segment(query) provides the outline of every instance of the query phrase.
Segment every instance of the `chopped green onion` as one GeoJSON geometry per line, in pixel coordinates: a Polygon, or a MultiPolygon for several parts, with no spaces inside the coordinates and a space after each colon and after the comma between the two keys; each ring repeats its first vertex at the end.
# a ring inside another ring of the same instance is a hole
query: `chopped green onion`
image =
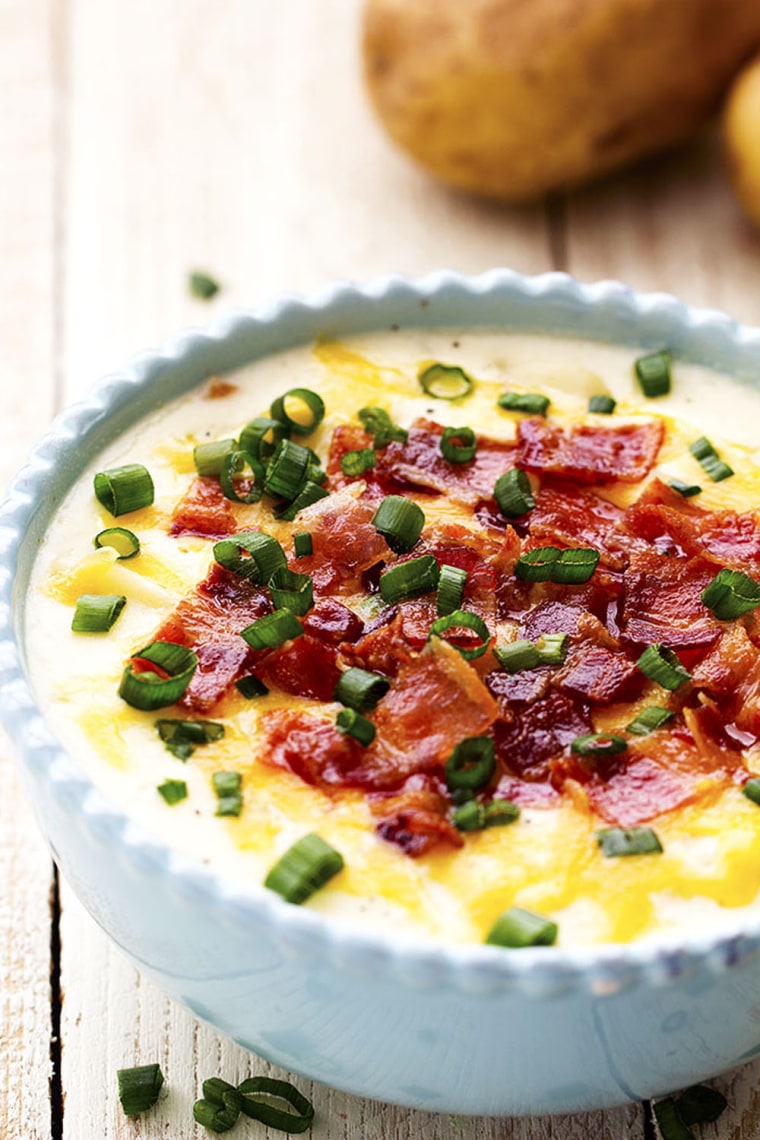
{"type": "Polygon", "coordinates": [[[497,478],[494,488],[494,497],[501,512],[506,518],[516,518],[523,515],[535,507],[535,500],[533,496],[530,482],[526,473],[519,468],[512,468],[497,478]]]}
{"type": "Polygon", "coordinates": [[[391,441],[406,443],[408,438],[408,431],[394,424],[387,412],[382,408],[370,406],[359,409],[358,416],[366,432],[373,436],[373,444],[376,450],[384,449],[391,441]]]}
{"type": "Polygon", "coordinates": [[[198,656],[187,647],[164,641],[154,641],[133,656],[133,660],[145,661],[156,666],[169,676],[164,677],[152,670],[135,672],[133,663],[129,662],[125,668],[119,688],[119,696],[129,705],[144,711],[152,711],[173,704],[180,699],[188,687],[198,665],[198,656]]]}
{"type": "Polygon", "coordinates": [[[439,616],[445,616],[460,608],[462,602],[464,586],[467,578],[467,571],[445,564],[440,567],[436,599],[437,612],[439,616]]]}
{"type": "Polygon", "coordinates": [[[317,428],[324,418],[325,408],[324,402],[318,394],[308,389],[302,388],[293,388],[273,401],[270,408],[270,414],[272,418],[285,424],[290,431],[298,435],[307,435],[311,433],[317,428]],[[288,406],[293,412],[292,404],[296,405],[295,417],[288,412],[288,406]]]}
{"type": "Polygon", "coordinates": [[[581,584],[590,580],[596,570],[601,554],[593,548],[570,548],[561,550],[552,546],[546,546],[529,551],[521,555],[515,565],[515,574],[518,579],[529,582],[550,581],[563,584],[581,584]]]}
{"type": "Polygon", "coordinates": [[[456,828],[461,831],[475,831],[497,826],[502,826],[514,822],[519,818],[520,810],[517,805],[508,800],[494,800],[484,806],[472,798],[457,808],[453,815],[453,821],[456,828]]]}
{"type": "Polygon", "coordinates": [[[206,477],[220,476],[226,459],[230,454],[236,450],[237,445],[235,439],[229,438],[216,441],[198,444],[193,450],[193,459],[198,475],[206,477]]]}
{"type": "Polygon", "coordinates": [[[613,413],[616,407],[616,402],[614,398],[608,395],[594,395],[589,398],[588,409],[589,413],[609,415],[613,413]]]}
{"type": "Polygon", "coordinates": [[[195,1121],[207,1129],[216,1133],[223,1133],[228,1131],[236,1124],[240,1114],[240,1109],[237,1103],[230,1097],[221,1104],[203,1098],[193,1104],[193,1114],[195,1121]]]}
{"type": "Polygon", "coordinates": [[[265,490],[272,495],[284,498],[290,501],[295,498],[306,478],[311,456],[310,450],[288,439],[282,439],[268,462],[265,479],[265,490]]]}
{"type": "Polygon", "coordinates": [[[635,372],[643,392],[646,397],[652,398],[664,395],[670,392],[671,386],[670,353],[666,350],[661,350],[642,356],[635,360],[634,365],[635,372]]]}
{"type": "Polygon", "coordinates": [[[218,1077],[204,1079],[202,1086],[203,1097],[212,1104],[221,1105],[227,1103],[232,1106],[236,1105],[240,1107],[242,1103],[242,1095],[232,1084],[218,1077]]]}
{"type": "Polygon", "coordinates": [[[628,746],[625,739],[618,736],[602,733],[588,733],[575,738],[572,743],[571,751],[576,754],[591,757],[604,757],[619,754],[625,752],[628,746]]]}
{"type": "Polygon", "coordinates": [[[672,710],[657,706],[649,706],[641,711],[632,722],[626,726],[626,731],[638,735],[646,735],[659,728],[672,719],[676,715],[672,710]]]}
{"type": "Polygon", "coordinates": [[[270,870],[264,882],[265,886],[278,893],[289,903],[301,904],[343,869],[344,863],[342,856],[317,835],[311,832],[292,845],[270,870]]]}
{"type": "Polygon", "coordinates": [[[314,605],[313,588],[313,581],[311,575],[295,573],[286,567],[276,570],[269,581],[269,586],[272,603],[276,610],[286,609],[300,616],[305,615],[314,605]]]}
{"type": "Polygon", "coordinates": [[[446,762],[445,773],[447,786],[450,790],[464,788],[474,792],[479,790],[488,784],[495,769],[494,743],[492,738],[481,736],[467,737],[457,745],[446,762]]]}
{"type": "Polygon", "coordinates": [[[660,841],[654,830],[648,827],[636,827],[629,829],[613,827],[596,831],[596,838],[603,855],[608,858],[621,857],[658,853],[662,853],[663,849],[660,841]]]}
{"type": "Polygon", "coordinates": [[[240,448],[249,453],[262,463],[267,463],[282,440],[289,437],[289,429],[283,422],[266,417],[255,417],[241,431],[239,441],[240,448]]]}
{"type": "Polygon", "coordinates": [[[216,816],[232,816],[236,817],[241,814],[243,803],[241,791],[242,783],[242,777],[240,773],[235,771],[214,772],[212,779],[213,787],[218,801],[217,805],[216,816]]]}
{"type": "Polygon", "coordinates": [[[311,532],[299,532],[293,535],[294,549],[295,558],[307,557],[313,555],[313,545],[311,532]]]}
{"type": "Polygon", "coordinates": [[[381,698],[388,692],[390,685],[388,679],[379,674],[373,673],[358,667],[352,667],[341,674],[334,691],[334,700],[338,701],[348,707],[362,713],[374,709],[381,698]]]}
{"type": "Polygon", "coordinates": [[[752,777],[746,781],[742,787],[742,793],[750,800],[754,803],[760,806],[760,777],[752,777]]]}
{"type": "Polygon", "coordinates": [[[164,1077],[158,1064],[149,1064],[132,1068],[117,1070],[118,1096],[124,1113],[129,1116],[134,1116],[153,1106],[157,1100],[164,1081],[164,1077]]]}
{"type": "Polygon", "coordinates": [[[155,726],[161,739],[165,744],[168,751],[183,761],[187,760],[197,746],[204,745],[221,739],[225,733],[224,725],[217,722],[201,720],[188,720],[164,718],[156,721],[155,726]]]}
{"type": "Polygon", "coordinates": [[[687,483],[677,479],[669,481],[668,486],[675,492],[685,498],[692,497],[702,492],[701,486],[687,483]]]}
{"type": "Polygon", "coordinates": [[[519,672],[536,668],[542,664],[541,657],[536,646],[531,640],[519,639],[505,645],[494,647],[493,652],[502,668],[511,673],[519,672]]]}
{"type": "Polygon", "coordinates": [[[235,682],[235,687],[245,699],[253,699],[257,697],[267,695],[269,690],[265,684],[254,675],[248,675],[235,682]]]}
{"type": "Polygon", "coordinates": [[[118,619],[126,604],[127,598],[122,595],[111,595],[83,594],[77,599],[76,606],[71,625],[72,631],[80,633],[97,633],[109,631],[118,619]]]}
{"type": "Polygon", "coordinates": [[[261,500],[264,488],[264,468],[253,456],[241,450],[227,452],[221,463],[220,476],[220,483],[224,497],[232,501],[249,504],[261,500]],[[244,494],[239,494],[238,487],[243,482],[250,483],[249,490],[244,494]],[[241,479],[236,486],[236,476],[241,476],[241,479]],[[246,467],[250,473],[246,476],[246,467]]]}
{"type": "Polygon", "coordinates": [[[718,620],[732,620],[755,609],[760,603],[760,583],[740,571],[721,569],[701,594],[702,601],[713,613],[718,620]]]}
{"type": "Polygon", "coordinates": [[[293,521],[301,510],[326,497],[329,493],[318,483],[307,479],[299,491],[295,499],[288,505],[275,512],[275,516],[278,520],[293,521]]]}
{"type": "Polygon", "coordinates": [[[151,475],[142,464],[129,464],[97,473],[94,477],[94,492],[99,502],[114,516],[130,513],[151,505],[154,500],[154,485],[151,475]]]}
{"type": "Polygon", "coordinates": [[[127,560],[138,554],[140,550],[140,542],[136,535],[128,529],[119,527],[112,527],[99,532],[93,540],[96,548],[108,547],[115,550],[119,560],[127,560]]]}
{"type": "Polygon", "coordinates": [[[454,629],[466,628],[474,631],[480,639],[480,643],[472,648],[454,646],[465,660],[473,660],[483,655],[489,647],[491,638],[487,625],[480,616],[468,611],[456,610],[448,614],[438,618],[431,624],[428,637],[436,636],[441,637],[448,631],[454,629]]]}
{"type": "Polygon", "coordinates": [[[174,779],[167,779],[156,789],[170,807],[187,798],[188,793],[187,790],[187,785],[185,781],[174,779]]]}
{"type": "Polygon", "coordinates": [[[701,1084],[686,1089],[676,1097],[675,1102],[678,1114],[683,1122],[688,1125],[714,1122],[723,1112],[727,1106],[727,1099],[717,1090],[701,1084]]]}
{"type": "Polygon", "coordinates": [[[201,300],[209,300],[215,296],[220,289],[219,283],[212,277],[205,272],[195,271],[189,275],[188,282],[188,287],[191,294],[194,298],[201,300]]]}
{"type": "Polygon", "coordinates": [[[372,523],[394,553],[400,554],[408,552],[417,544],[426,519],[424,513],[415,501],[396,495],[391,495],[383,499],[373,517],[372,523]]]}
{"type": "Polygon", "coordinates": [[[676,1102],[671,1096],[654,1104],[654,1113],[662,1140],[695,1140],[693,1132],[683,1121],[676,1106],[676,1102]]]}
{"type": "Polygon", "coordinates": [[[434,363],[419,371],[418,378],[423,389],[427,394],[439,399],[454,400],[463,398],[471,392],[474,383],[471,377],[460,367],[438,363],[434,363]]]}
{"type": "Polygon", "coordinates": [[[353,708],[344,708],[336,716],[336,726],[341,733],[352,737],[365,747],[370,745],[374,740],[376,733],[374,724],[353,708]]]}
{"type": "Polygon", "coordinates": [[[380,576],[379,583],[381,597],[385,604],[394,604],[404,599],[426,593],[436,589],[439,578],[439,570],[435,557],[431,555],[424,555],[405,562],[397,564],[384,571],[380,576]]]}
{"type": "Polygon", "coordinates": [[[568,634],[561,632],[540,635],[536,642],[536,647],[543,664],[556,665],[563,664],[567,654],[568,642],[568,634]]]}
{"type": "Polygon", "coordinates": [[[678,657],[673,651],[659,643],[651,644],[641,655],[636,663],[641,672],[649,679],[672,692],[685,682],[691,679],[691,675],[683,665],[678,657]]]}
{"type": "Polygon", "coordinates": [[[239,532],[234,537],[222,540],[214,545],[213,554],[215,561],[224,568],[256,584],[262,584],[269,581],[278,570],[287,569],[287,559],[284,551],[279,542],[271,536],[257,531],[239,532]]]}
{"type": "Polygon", "coordinates": [[[238,1092],[244,1096],[241,1106],[242,1112],[251,1118],[258,1120],[270,1128],[292,1134],[304,1132],[311,1126],[314,1118],[314,1108],[310,1101],[289,1083],[275,1078],[263,1077],[255,1077],[244,1080],[238,1087],[238,1092]],[[280,1109],[271,1103],[272,1097],[281,1100],[288,1105],[290,1109],[280,1109]]]}
{"type": "Polygon", "coordinates": [[[477,438],[472,428],[466,426],[461,428],[446,427],[442,434],[440,442],[440,451],[447,461],[454,464],[463,464],[472,460],[477,450],[477,438]]]}
{"type": "Polygon", "coordinates": [[[346,476],[355,477],[376,466],[376,460],[375,451],[369,447],[364,449],[350,450],[341,457],[341,470],[346,476]]]}
{"type": "Polygon", "coordinates": [[[698,461],[709,478],[716,483],[734,475],[733,469],[721,459],[710,441],[705,437],[701,437],[689,446],[689,451],[698,461]]]}
{"type": "Polygon", "coordinates": [[[252,649],[276,648],[288,641],[302,636],[304,632],[302,624],[291,610],[285,608],[277,610],[258,619],[241,631],[240,635],[252,649]]]}
{"type": "Polygon", "coordinates": [[[557,941],[558,925],[543,916],[519,907],[512,907],[499,917],[486,938],[487,944],[511,948],[526,948],[536,946],[551,946],[557,941]]]}
{"type": "Polygon", "coordinates": [[[551,402],[549,398],[539,393],[515,392],[505,392],[499,397],[497,403],[500,408],[510,411],[515,411],[533,415],[546,416],[549,407],[551,402]]]}

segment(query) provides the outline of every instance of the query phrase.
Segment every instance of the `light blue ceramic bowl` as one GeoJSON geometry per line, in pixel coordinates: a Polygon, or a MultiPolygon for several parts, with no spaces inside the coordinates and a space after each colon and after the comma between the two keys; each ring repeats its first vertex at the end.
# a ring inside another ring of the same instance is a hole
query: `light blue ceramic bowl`
{"type": "Polygon", "coordinates": [[[724,1070],[760,1052],[760,924],[675,945],[509,951],[480,946],[450,948],[347,929],[303,908],[289,906],[261,887],[235,887],[137,828],[88,781],[48,728],[28,683],[23,633],[25,596],[35,553],[60,501],[87,462],[135,420],[210,376],[237,368],[263,355],[325,334],[335,336],[391,326],[488,326],[590,338],[650,348],[666,344],[680,357],[752,379],[760,377],[760,335],[719,313],[691,310],[669,295],[637,295],[615,282],[586,287],[559,273],[530,279],[499,269],[473,279],[445,271],[413,282],[393,276],[364,286],[338,285],[305,300],[287,296],[257,313],[232,316],[207,331],[193,332],[100,383],[87,401],[62,414],[12,485],[0,517],[0,714],[22,757],[25,779],[57,862],[92,916],[145,973],[193,1012],[250,1049],[306,1076],[355,1092],[416,1107],[459,1113],[524,1114],[592,1109],[661,1094],[724,1070]]]}

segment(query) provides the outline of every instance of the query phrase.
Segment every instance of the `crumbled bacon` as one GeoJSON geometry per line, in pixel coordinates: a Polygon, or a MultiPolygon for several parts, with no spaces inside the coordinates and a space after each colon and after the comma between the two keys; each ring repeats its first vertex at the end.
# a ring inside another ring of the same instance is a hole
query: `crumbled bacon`
{"type": "Polygon", "coordinates": [[[619,481],[628,483],[641,481],[652,469],[663,439],[664,429],[662,422],[654,420],[614,427],[603,427],[582,425],[565,430],[551,425],[540,417],[528,417],[520,422],[517,427],[518,443],[516,465],[530,471],[549,474],[591,485],[595,485],[619,481]]]}
{"type": "Polygon", "coordinates": [[[340,674],[336,661],[337,651],[334,646],[324,643],[308,633],[268,653],[257,669],[257,674],[268,688],[276,688],[293,695],[331,702],[340,674]]]}
{"type": "Polygon", "coordinates": [[[625,576],[625,588],[622,617],[622,635],[625,640],[640,645],[660,643],[675,649],[708,646],[716,640],[720,632],[720,625],[702,603],[701,594],[715,575],[714,565],[698,557],[688,557],[677,554],[667,556],[650,547],[644,550],[631,552],[629,568],[625,576]]]}
{"type": "Polygon", "coordinates": [[[381,838],[400,847],[404,853],[412,857],[419,857],[441,842],[457,847],[463,846],[463,836],[448,819],[449,806],[447,797],[443,795],[430,776],[419,774],[409,778],[399,792],[391,794],[370,794],[369,801],[373,815],[378,819],[377,832],[381,838]]]}
{"type": "Polygon", "coordinates": [[[298,528],[311,533],[313,551],[312,555],[293,560],[292,567],[300,573],[312,575],[315,593],[325,595],[356,592],[361,587],[361,576],[363,572],[389,556],[389,548],[371,522],[375,509],[371,504],[356,499],[350,491],[344,489],[299,512],[298,528]]]}
{"type": "MultiPolygon", "coordinates": [[[[558,692],[551,692],[529,704],[514,708],[505,697],[501,702],[501,714],[494,727],[496,754],[506,772],[531,781],[548,781],[551,776],[550,761],[560,756],[576,737],[592,730],[588,705],[571,699],[558,692]]],[[[502,697],[500,680],[505,674],[493,673],[487,679],[487,688],[497,698],[502,697]]]]}
{"type": "Polygon", "coordinates": [[[559,482],[543,485],[535,495],[536,505],[524,522],[535,545],[584,546],[590,546],[600,551],[603,563],[620,570],[626,565],[627,558],[615,529],[624,512],[612,503],[589,491],[559,482]]]}
{"type": "Polygon", "coordinates": [[[225,538],[235,533],[238,528],[229,501],[224,497],[218,479],[200,477],[195,479],[173,513],[169,532],[174,538],[184,535],[218,539],[225,538]]]}

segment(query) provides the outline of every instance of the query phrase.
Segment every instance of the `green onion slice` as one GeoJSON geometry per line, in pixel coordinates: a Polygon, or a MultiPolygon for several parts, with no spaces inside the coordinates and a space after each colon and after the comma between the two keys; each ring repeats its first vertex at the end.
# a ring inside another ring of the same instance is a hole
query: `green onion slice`
{"type": "Polygon", "coordinates": [[[678,1111],[674,1098],[668,1097],[654,1104],[654,1113],[662,1140],[695,1140],[693,1132],[683,1121],[678,1111]]]}
{"type": "Polygon", "coordinates": [[[457,808],[453,815],[453,821],[456,828],[461,831],[475,831],[497,826],[503,826],[514,822],[519,818],[520,812],[519,806],[508,800],[494,800],[484,806],[472,798],[457,808]]]}
{"type": "Polygon", "coordinates": [[[228,1131],[236,1124],[240,1114],[240,1106],[226,1093],[222,1104],[202,1098],[193,1104],[193,1114],[195,1121],[207,1129],[216,1133],[223,1133],[228,1131]]]}
{"type": "Polygon", "coordinates": [[[140,543],[138,537],[130,530],[120,527],[112,527],[99,532],[93,540],[95,548],[111,548],[115,550],[119,560],[127,560],[138,554],[140,550],[140,543]]]}
{"type": "Polygon", "coordinates": [[[561,553],[558,547],[550,546],[545,546],[526,552],[519,557],[515,565],[515,576],[522,581],[535,582],[551,581],[554,566],[561,553]]]}
{"type": "Polygon", "coordinates": [[[263,1077],[253,1077],[245,1080],[237,1087],[243,1098],[240,1110],[249,1117],[260,1121],[268,1127],[291,1134],[304,1132],[311,1126],[314,1116],[314,1108],[310,1101],[297,1090],[292,1084],[275,1078],[263,1077]],[[286,1103],[289,1107],[283,1110],[272,1103],[272,1097],[286,1103]]]}
{"type": "Polygon", "coordinates": [[[542,665],[561,665],[567,656],[568,637],[566,633],[542,634],[535,643],[522,639],[494,648],[494,654],[502,667],[511,673],[532,669],[542,665]]]}
{"type": "Polygon", "coordinates": [[[480,616],[468,611],[456,610],[448,614],[438,618],[431,625],[428,637],[436,636],[441,637],[449,630],[463,628],[473,630],[481,640],[475,647],[469,648],[453,645],[465,660],[472,660],[478,658],[484,654],[490,646],[491,638],[487,625],[480,616]]]}
{"type": "Polygon", "coordinates": [[[467,572],[462,569],[445,564],[440,567],[436,599],[437,612],[439,616],[445,616],[460,608],[463,596],[463,592],[467,577],[467,572]]]}
{"type": "Polygon", "coordinates": [[[257,650],[269,648],[276,648],[288,641],[302,636],[304,632],[302,624],[290,609],[284,608],[277,610],[258,619],[241,631],[240,635],[250,647],[257,650]]]}
{"type": "Polygon", "coordinates": [[[637,735],[647,735],[671,720],[675,715],[674,711],[658,706],[649,706],[641,711],[632,722],[625,727],[627,732],[637,735]]]}
{"type": "Polygon", "coordinates": [[[418,372],[418,379],[424,391],[435,398],[452,401],[466,397],[471,391],[474,385],[472,378],[460,367],[438,363],[434,363],[418,372]]]}
{"type": "Polygon", "coordinates": [[[645,676],[668,690],[673,691],[685,682],[691,679],[691,675],[686,669],[673,651],[658,642],[647,647],[635,663],[645,676]]]}
{"type": "Polygon", "coordinates": [[[272,495],[284,498],[290,501],[295,498],[306,478],[311,459],[311,451],[289,439],[282,439],[268,462],[265,479],[265,490],[272,495]]]}
{"type": "Polygon", "coordinates": [[[219,817],[228,816],[238,817],[241,813],[243,804],[241,791],[242,783],[242,775],[236,771],[222,771],[213,773],[212,780],[213,787],[217,798],[217,809],[215,814],[219,817]]]}
{"type": "Polygon", "coordinates": [[[288,505],[275,512],[275,517],[280,520],[293,521],[301,510],[326,497],[329,493],[318,483],[307,479],[294,500],[288,505]]]}
{"type": "Polygon", "coordinates": [[[705,437],[701,437],[689,446],[689,451],[698,461],[710,479],[716,483],[734,475],[733,469],[721,459],[710,441],[705,437]]]}
{"type": "Polygon", "coordinates": [[[731,620],[755,609],[760,603],[760,583],[740,571],[721,569],[702,593],[701,597],[703,602],[719,620],[731,620]]]}
{"type": "Polygon", "coordinates": [[[203,1097],[213,1104],[222,1105],[226,1104],[241,1106],[242,1102],[242,1094],[231,1084],[219,1077],[213,1077],[204,1080],[202,1085],[203,1097]]]}
{"type": "Polygon", "coordinates": [[[277,571],[287,568],[287,559],[284,551],[279,542],[271,536],[257,531],[239,532],[234,537],[222,540],[214,545],[213,554],[215,561],[224,568],[256,584],[268,582],[277,571]]]}
{"type": "Polygon", "coordinates": [[[512,468],[497,478],[494,488],[494,497],[501,512],[506,518],[516,518],[522,516],[535,507],[535,500],[533,496],[530,482],[526,473],[519,468],[512,468]]]}
{"type": "Polygon", "coordinates": [[[461,428],[446,427],[442,434],[440,442],[440,451],[447,461],[454,464],[463,464],[473,460],[477,450],[477,438],[472,428],[466,426],[461,428]]]}
{"type": "Polygon", "coordinates": [[[375,451],[371,448],[350,450],[341,457],[341,470],[346,476],[355,477],[360,475],[376,466],[376,460],[375,451]]]}
{"type": "Polygon", "coordinates": [[[132,1068],[117,1070],[118,1096],[124,1113],[129,1116],[137,1115],[153,1106],[157,1100],[164,1081],[164,1077],[158,1064],[149,1064],[132,1068]]]}
{"type": "Polygon", "coordinates": [[[542,634],[535,642],[542,664],[557,665],[563,664],[567,655],[568,643],[568,634],[563,632],[542,634]]]}
{"type": "Polygon", "coordinates": [[[400,554],[408,552],[417,544],[426,519],[424,513],[415,501],[396,495],[391,495],[383,499],[373,517],[372,523],[394,553],[400,554]]]}
{"type": "Polygon", "coordinates": [[[126,604],[127,598],[122,595],[109,595],[83,594],[77,599],[76,606],[71,625],[72,631],[80,633],[97,633],[109,631],[118,619],[126,604]]]}
{"type": "Polygon", "coordinates": [[[241,450],[227,452],[221,463],[220,476],[220,483],[224,497],[234,502],[253,503],[261,499],[264,488],[264,466],[250,454],[241,450]],[[243,483],[250,483],[247,493],[242,494],[238,492],[243,483]],[[236,475],[241,478],[236,481],[236,475]]]}
{"type": "Polygon", "coordinates": [[[209,477],[220,477],[226,458],[238,448],[235,439],[228,438],[221,440],[198,444],[193,450],[193,460],[197,471],[200,476],[209,477]]]}
{"type": "Polygon", "coordinates": [[[185,781],[174,779],[168,779],[156,788],[158,792],[169,806],[173,806],[188,797],[187,786],[185,781]]]}
{"type": "Polygon", "coordinates": [[[605,757],[622,753],[626,751],[628,746],[625,739],[618,736],[602,733],[588,733],[578,737],[572,742],[571,751],[576,754],[589,757],[605,757]]]}
{"type": "Polygon", "coordinates": [[[694,484],[689,484],[681,480],[675,479],[668,482],[668,486],[675,492],[685,498],[692,497],[702,492],[701,486],[694,484]]]}
{"type": "Polygon", "coordinates": [[[129,464],[97,473],[94,477],[94,490],[97,500],[115,517],[141,509],[152,504],[154,500],[154,485],[151,475],[142,464],[129,464]]]}
{"type": "Polygon", "coordinates": [[[629,829],[624,829],[617,827],[612,827],[596,831],[596,838],[603,855],[608,858],[623,857],[659,853],[664,852],[661,843],[655,831],[648,827],[636,827],[629,829]]]}
{"type": "Polygon", "coordinates": [[[616,406],[616,402],[614,398],[608,395],[601,394],[590,396],[588,404],[588,411],[591,413],[609,415],[615,411],[616,406]]]}
{"type": "Polygon", "coordinates": [[[248,675],[235,682],[235,687],[245,699],[252,699],[269,694],[269,690],[265,684],[254,675],[248,675]]]}
{"type": "Polygon", "coordinates": [[[220,289],[220,285],[213,277],[206,273],[201,271],[194,271],[189,275],[188,282],[188,287],[191,294],[194,298],[201,300],[209,300],[215,296],[220,289]]]}
{"type": "Polygon", "coordinates": [[[543,916],[519,907],[512,907],[499,917],[486,938],[487,944],[516,949],[537,946],[549,946],[555,944],[558,932],[558,925],[543,916]]]}
{"type": "Polygon", "coordinates": [[[154,641],[134,655],[125,668],[119,688],[119,696],[129,705],[144,711],[153,711],[173,704],[180,699],[188,687],[198,665],[198,657],[191,649],[171,642],[154,641]],[[133,660],[153,664],[167,676],[152,670],[135,671],[133,660]]]}
{"type": "Polygon", "coordinates": [[[515,565],[515,574],[518,579],[530,582],[550,581],[565,584],[582,584],[590,580],[596,570],[601,554],[593,548],[570,548],[562,550],[552,546],[546,546],[529,551],[521,555],[515,565]]]}
{"type": "Polygon", "coordinates": [[[682,1121],[688,1125],[695,1124],[709,1123],[715,1121],[727,1107],[727,1100],[719,1091],[704,1085],[696,1085],[688,1088],[678,1095],[675,1099],[676,1108],[682,1121]]]}
{"type": "Polygon", "coordinates": [[[300,616],[304,616],[314,605],[313,582],[311,575],[297,573],[285,567],[276,570],[269,581],[269,586],[272,603],[276,610],[286,609],[300,616]]]}
{"type": "Polygon", "coordinates": [[[439,569],[435,557],[431,555],[424,555],[393,566],[380,575],[379,583],[381,598],[385,604],[394,604],[404,599],[426,593],[436,589],[439,581],[439,569]]]}
{"type": "Polygon", "coordinates": [[[752,777],[746,781],[742,787],[742,793],[750,800],[754,803],[760,806],[760,777],[752,777]]]}
{"type": "Polygon", "coordinates": [[[661,350],[644,355],[635,360],[634,369],[644,395],[650,398],[661,396],[669,393],[671,386],[671,356],[667,350],[661,350]]]}
{"type": "Polygon", "coordinates": [[[549,398],[539,393],[517,392],[505,392],[499,397],[497,403],[500,408],[510,411],[515,411],[533,415],[546,416],[551,402],[549,398]]]}
{"type": "Polygon", "coordinates": [[[299,532],[293,535],[294,549],[295,558],[307,557],[313,555],[313,545],[311,532],[299,532]]]}
{"type": "Polygon", "coordinates": [[[301,904],[343,869],[344,863],[342,856],[317,835],[311,832],[298,840],[273,866],[264,880],[264,885],[279,894],[290,903],[301,904]]]}
{"type": "Polygon", "coordinates": [[[287,425],[278,420],[265,417],[255,417],[241,431],[239,441],[240,449],[249,453],[262,463],[267,463],[274,453],[282,440],[289,437],[289,430],[287,425]]]}
{"type": "Polygon", "coordinates": [[[325,417],[325,404],[318,394],[306,388],[293,388],[274,400],[270,408],[270,414],[272,418],[286,425],[291,432],[297,435],[308,435],[316,429],[325,417]]]}
{"type": "Polygon", "coordinates": [[[408,438],[408,431],[394,424],[387,412],[380,407],[368,406],[359,410],[358,416],[366,432],[373,436],[373,444],[376,450],[384,449],[391,441],[406,443],[408,438]]]}
{"type": "Polygon", "coordinates": [[[168,751],[183,761],[187,760],[197,746],[208,744],[224,737],[225,729],[223,724],[211,721],[163,718],[156,721],[156,728],[160,738],[165,744],[168,751]]]}
{"type": "Polygon", "coordinates": [[[334,691],[334,700],[338,701],[349,708],[361,713],[374,709],[379,701],[388,692],[390,684],[387,678],[379,674],[370,672],[358,667],[351,667],[341,674],[334,691]]]}
{"type": "Polygon", "coordinates": [[[335,724],[338,730],[342,733],[352,737],[365,747],[370,745],[374,740],[376,733],[374,724],[353,708],[344,708],[337,715],[335,724]]]}
{"type": "Polygon", "coordinates": [[[495,769],[494,744],[492,737],[476,736],[466,738],[457,745],[447,760],[445,768],[446,783],[450,790],[464,788],[474,792],[479,790],[488,784],[495,769]]]}

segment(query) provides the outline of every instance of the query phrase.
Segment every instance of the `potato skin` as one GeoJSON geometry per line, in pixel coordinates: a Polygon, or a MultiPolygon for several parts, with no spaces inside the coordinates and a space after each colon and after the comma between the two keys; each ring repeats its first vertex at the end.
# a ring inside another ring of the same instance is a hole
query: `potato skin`
{"type": "Polygon", "coordinates": [[[724,137],[730,175],[735,193],[746,213],[760,230],[760,55],[742,71],[732,86],[726,105],[724,119],[724,137]]]}
{"type": "Polygon", "coordinates": [[[493,198],[518,201],[577,185],[686,138],[713,112],[735,71],[760,43],[760,0],[365,0],[363,39],[366,83],[375,108],[392,137],[431,172],[457,187],[493,198]]]}

